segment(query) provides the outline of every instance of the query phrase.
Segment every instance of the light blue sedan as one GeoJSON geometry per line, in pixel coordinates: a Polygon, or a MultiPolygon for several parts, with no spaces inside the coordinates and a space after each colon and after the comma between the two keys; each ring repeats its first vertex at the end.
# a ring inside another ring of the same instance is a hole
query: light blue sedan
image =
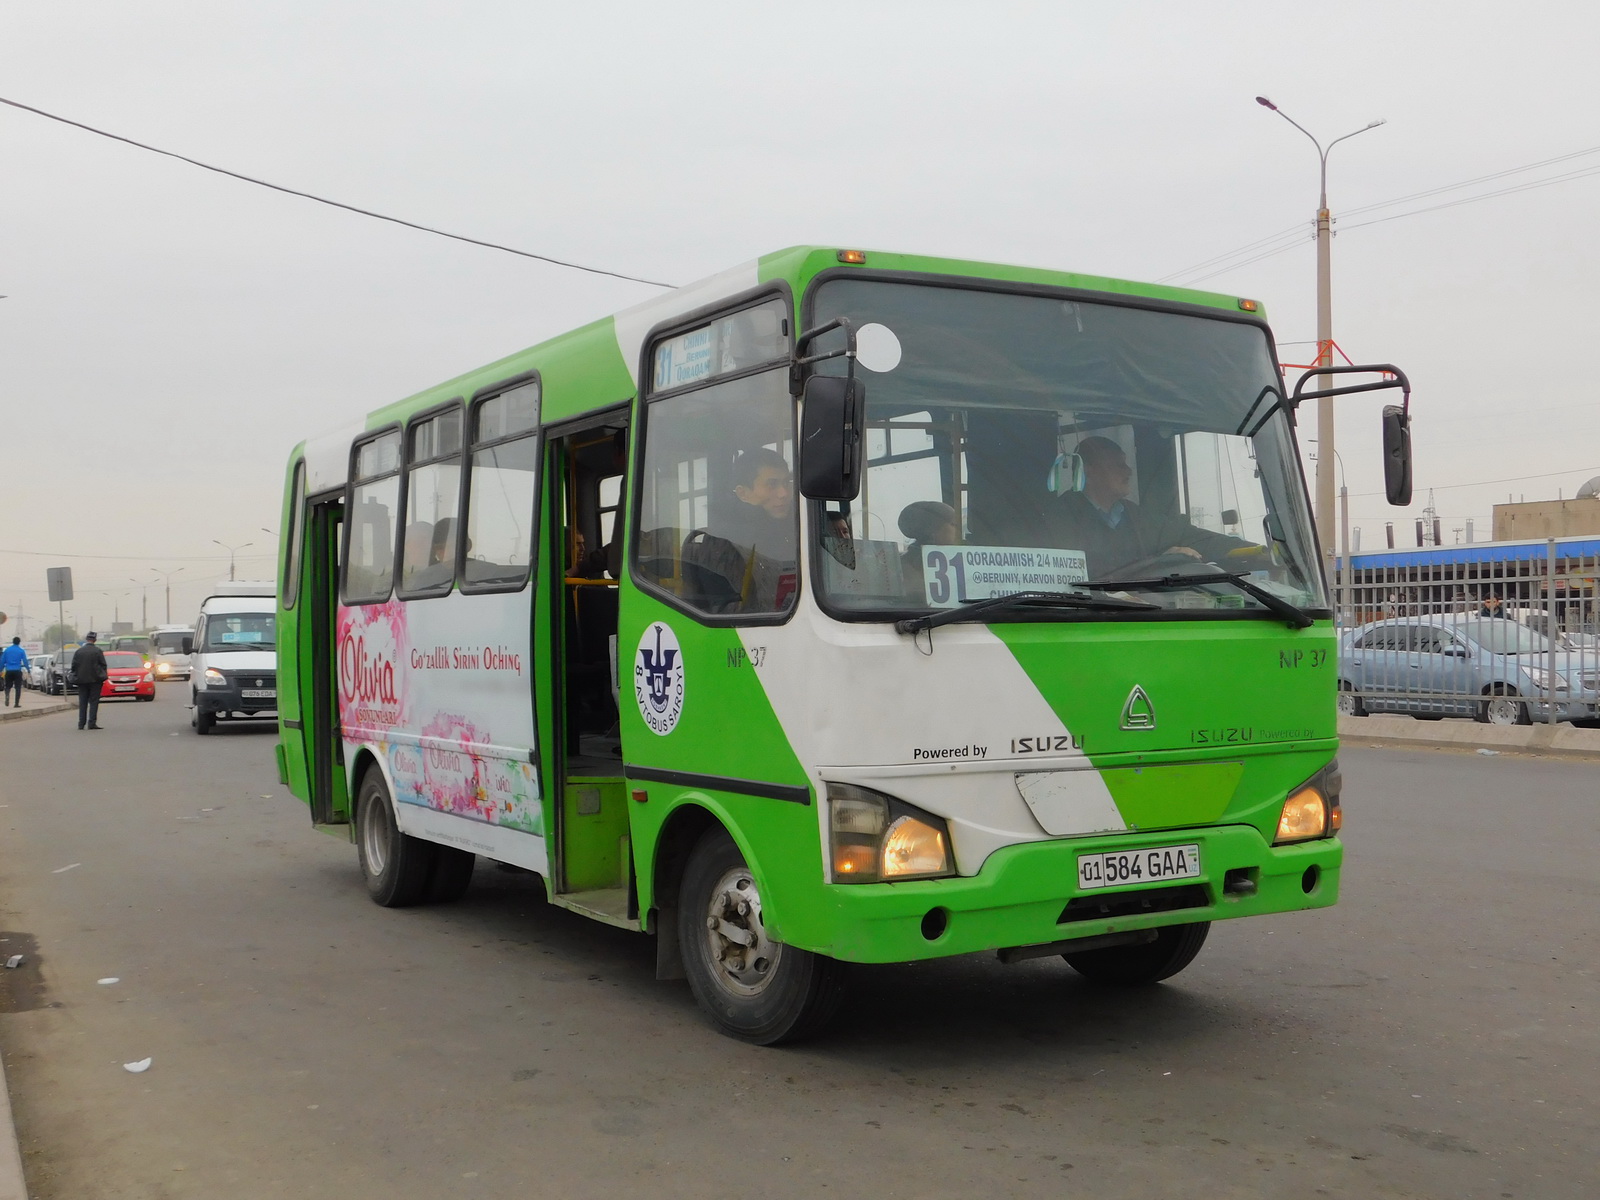
{"type": "Polygon", "coordinates": [[[1379,712],[1405,713],[1424,719],[1466,715],[1491,724],[1529,724],[1536,718],[1545,719],[1553,703],[1557,721],[1590,720],[1600,714],[1600,649],[1555,647],[1553,668],[1550,642],[1541,634],[1514,620],[1458,614],[1438,614],[1379,621],[1345,632],[1340,643],[1338,711],[1343,716],[1359,716],[1379,712]]]}

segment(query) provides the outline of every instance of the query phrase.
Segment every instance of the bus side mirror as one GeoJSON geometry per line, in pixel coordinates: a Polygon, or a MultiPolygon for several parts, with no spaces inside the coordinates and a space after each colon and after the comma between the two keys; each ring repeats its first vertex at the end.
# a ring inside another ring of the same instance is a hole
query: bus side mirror
{"type": "Polygon", "coordinates": [[[181,646],[181,652],[185,655],[189,655],[193,653],[193,643],[192,638],[187,636],[182,639],[181,646]]]}
{"type": "Polygon", "coordinates": [[[852,500],[859,494],[861,481],[862,440],[864,427],[865,384],[854,378],[814,375],[804,385],[798,458],[799,492],[809,499],[852,500]]]}
{"type": "Polygon", "coordinates": [[[1399,506],[1410,505],[1412,498],[1412,460],[1409,415],[1401,406],[1386,405],[1382,414],[1382,437],[1386,491],[1389,504],[1399,506]]]}

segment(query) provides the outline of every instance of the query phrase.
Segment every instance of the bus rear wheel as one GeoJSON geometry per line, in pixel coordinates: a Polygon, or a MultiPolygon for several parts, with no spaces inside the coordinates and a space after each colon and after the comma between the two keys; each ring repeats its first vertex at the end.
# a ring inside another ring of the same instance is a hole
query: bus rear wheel
{"type": "Polygon", "coordinates": [[[1070,967],[1093,982],[1119,986],[1138,986],[1154,984],[1177,974],[1192,962],[1205,942],[1210,928],[1209,921],[1159,928],[1155,941],[1061,955],[1070,967]]]}
{"type": "Polygon", "coordinates": [[[401,907],[415,904],[424,899],[435,862],[435,846],[402,833],[398,828],[388,790],[380,771],[374,767],[367,770],[358,791],[356,820],[358,857],[369,895],[378,904],[387,907],[401,907]]]}
{"type": "Polygon", "coordinates": [[[704,835],[690,855],[683,878],[678,909],[679,935],[684,971],[697,1000],[720,1032],[759,1046],[797,1040],[816,1032],[832,1017],[842,998],[842,968],[834,960],[778,942],[765,931],[759,887],[733,839],[719,828],[704,835]]]}

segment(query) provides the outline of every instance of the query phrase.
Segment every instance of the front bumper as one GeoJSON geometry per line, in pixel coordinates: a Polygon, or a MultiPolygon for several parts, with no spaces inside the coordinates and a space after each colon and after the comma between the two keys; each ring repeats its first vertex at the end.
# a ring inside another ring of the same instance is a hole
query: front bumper
{"type": "Polygon", "coordinates": [[[1343,844],[1336,837],[1274,848],[1252,825],[1225,826],[1022,844],[994,852],[976,876],[890,884],[824,885],[822,904],[795,906],[785,913],[779,936],[788,943],[851,962],[890,963],[1049,943],[1110,933],[1332,906],[1338,899],[1343,844]],[[1201,876],[1173,883],[1082,891],[1077,886],[1077,855],[1083,854],[1199,843],[1201,876]],[[1128,911],[1084,920],[1080,905],[1067,920],[1069,902],[1081,897],[1109,901],[1111,909],[1137,907],[1128,897],[1184,886],[1186,906],[1151,912],[1128,911]],[[1254,890],[1223,890],[1227,881],[1248,880],[1254,890]]]}
{"type": "Polygon", "coordinates": [[[230,686],[222,688],[201,688],[196,693],[196,703],[199,711],[214,714],[231,713],[252,716],[276,713],[278,702],[276,696],[268,698],[244,697],[239,686],[230,686]]]}
{"type": "Polygon", "coordinates": [[[102,683],[101,700],[120,698],[153,697],[155,693],[154,681],[147,682],[142,679],[130,680],[120,680],[113,678],[102,683]]]}

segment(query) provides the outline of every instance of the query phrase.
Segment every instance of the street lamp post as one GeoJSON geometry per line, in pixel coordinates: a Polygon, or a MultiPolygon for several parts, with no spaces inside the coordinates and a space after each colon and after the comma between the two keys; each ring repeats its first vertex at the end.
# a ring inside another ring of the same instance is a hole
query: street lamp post
{"type": "MultiPolygon", "coordinates": [[[[1328,207],[1326,181],[1328,155],[1334,145],[1384,124],[1384,119],[1376,120],[1359,129],[1335,139],[1325,147],[1311,134],[1264,96],[1256,96],[1257,103],[1277,113],[1312,141],[1319,154],[1320,172],[1319,202],[1316,217],[1317,259],[1317,366],[1333,366],[1333,348],[1331,306],[1331,215],[1328,207]]],[[[1334,470],[1334,423],[1333,398],[1324,396],[1317,400],[1317,426],[1318,448],[1315,476],[1315,519],[1323,549],[1325,578],[1332,579],[1335,499],[1334,470]]],[[[1333,387],[1332,376],[1323,375],[1318,389],[1333,387]]]]}
{"type": "Polygon", "coordinates": [[[166,623],[171,625],[171,595],[170,582],[173,575],[180,573],[186,568],[178,568],[169,572],[164,572],[156,568],[150,568],[152,572],[164,578],[165,584],[166,623]]]}
{"type": "Polygon", "coordinates": [[[230,581],[235,580],[235,564],[234,557],[236,550],[251,547],[253,543],[245,543],[236,547],[230,546],[213,538],[214,543],[228,550],[230,555],[230,573],[229,577],[230,581]]]}
{"type": "Polygon", "coordinates": [[[148,599],[147,594],[148,582],[129,577],[129,581],[141,588],[141,630],[148,632],[149,628],[148,617],[148,599]]]}

